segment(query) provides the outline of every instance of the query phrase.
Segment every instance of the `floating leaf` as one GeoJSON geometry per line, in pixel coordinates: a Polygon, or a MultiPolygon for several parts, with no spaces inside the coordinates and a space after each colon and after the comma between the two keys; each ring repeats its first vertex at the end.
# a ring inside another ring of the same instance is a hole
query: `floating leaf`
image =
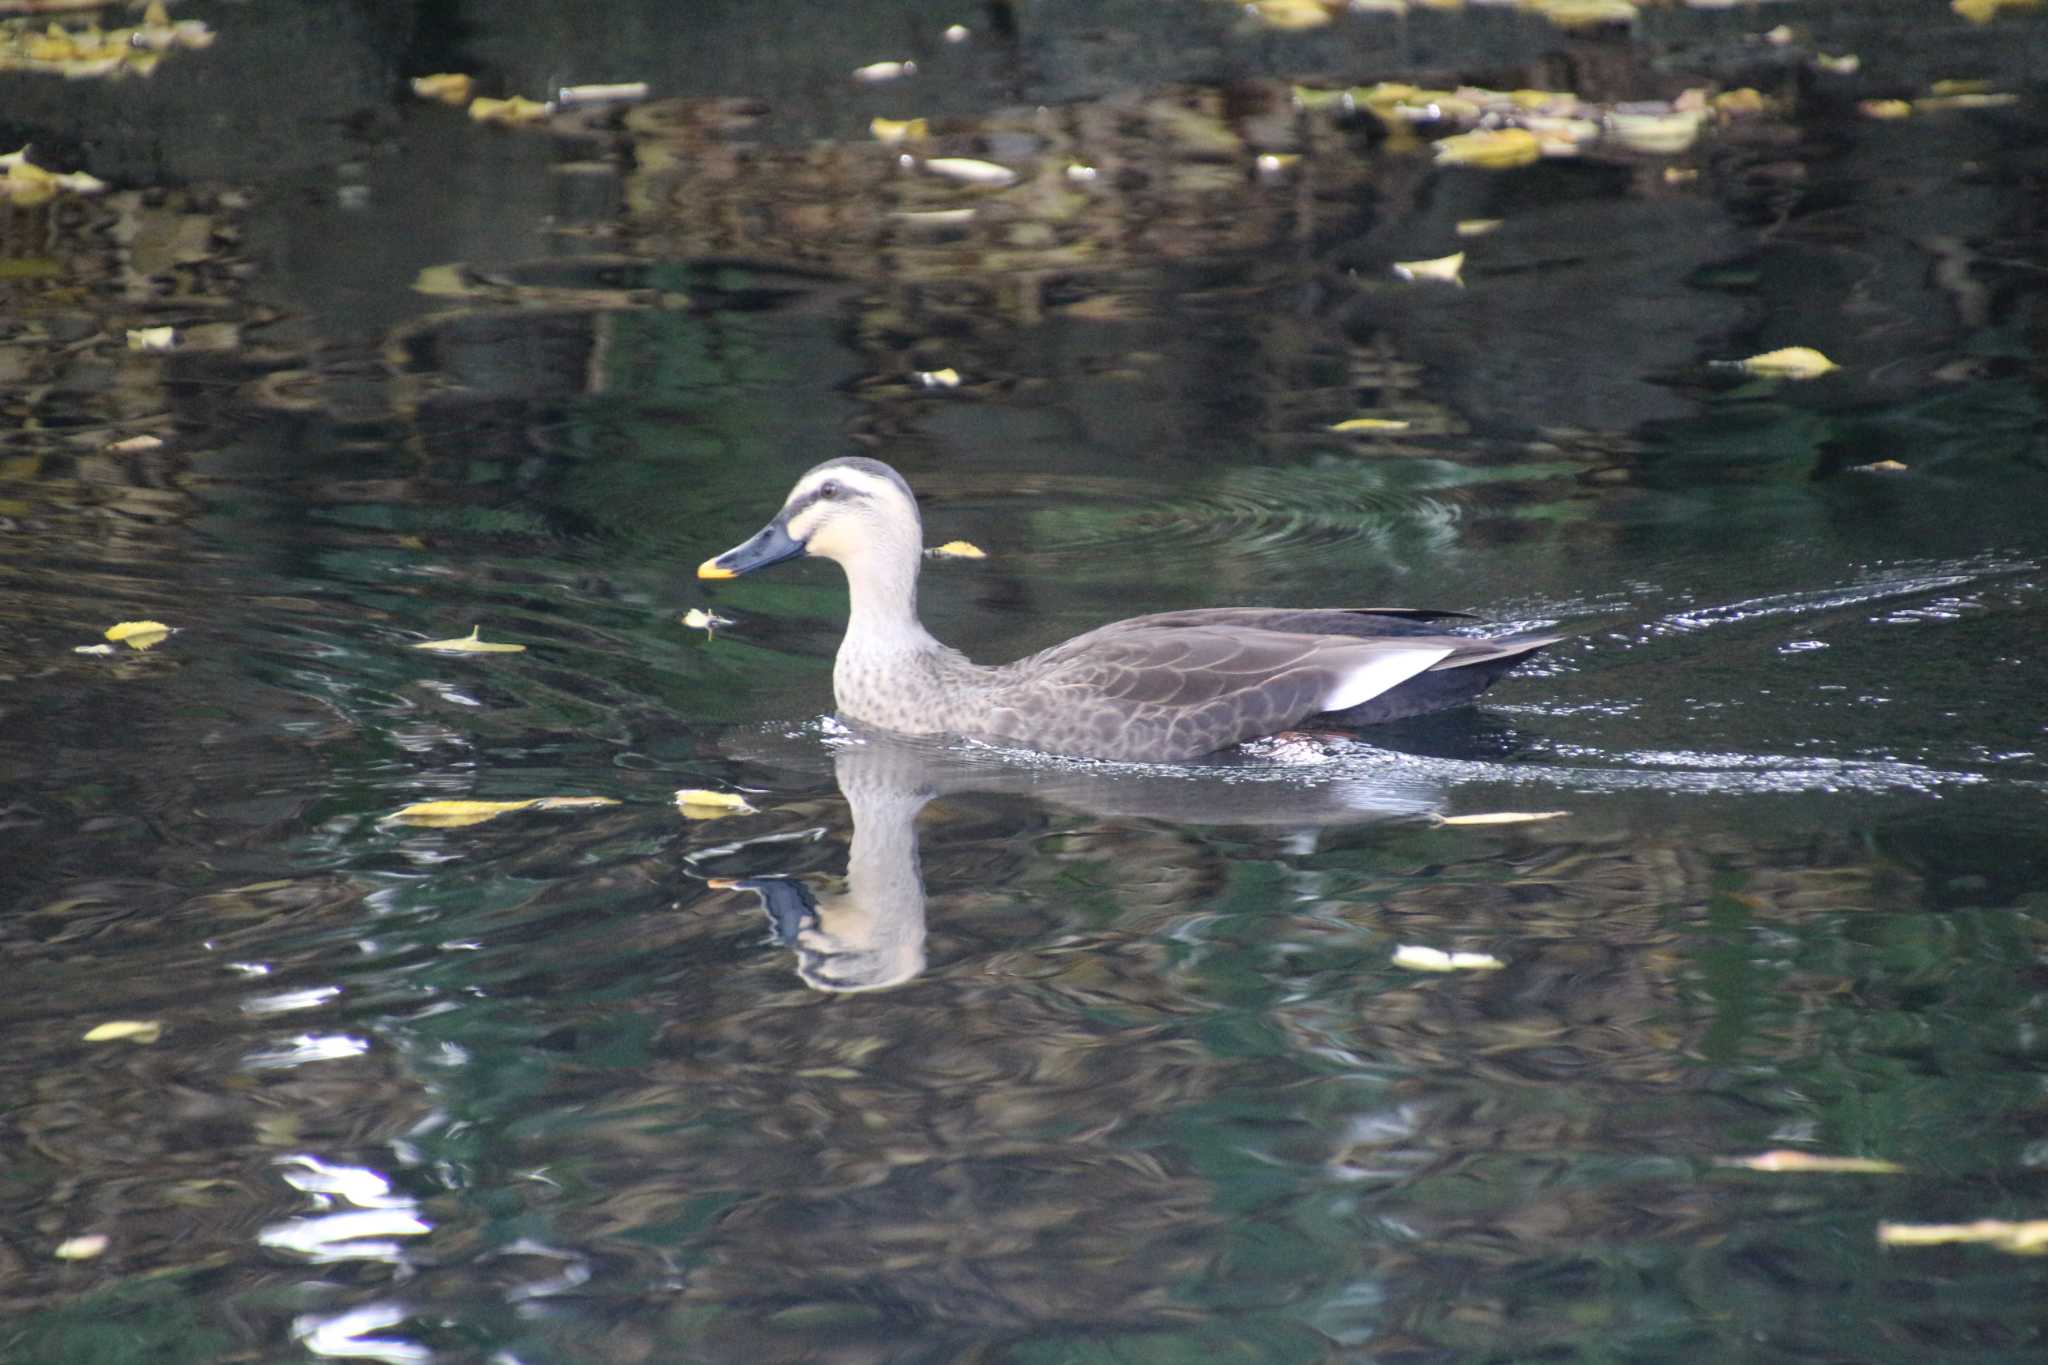
{"type": "Polygon", "coordinates": [[[714,636],[717,629],[734,623],[731,619],[723,617],[703,608],[690,608],[679,620],[688,628],[704,630],[709,636],[714,636]]]}
{"type": "Polygon", "coordinates": [[[1913,112],[1913,103],[1903,99],[1874,99],[1859,102],[1857,106],[1859,113],[1868,118],[1883,120],[1894,120],[1908,118],[1913,112]]]}
{"type": "Polygon", "coordinates": [[[1531,164],[1542,157],[1542,144],[1537,134],[1525,128],[1505,128],[1470,132],[1445,138],[1433,144],[1436,164],[1468,166],[1484,169],[1505,169],[1531,164]]]}
{"type": "Polygon", "coordinates": [[[926,227],[947,227],[963,225],[973,221],[977,214],[976,208],[964,208],[940,210],[905,210],[892,212],[891,217],[910,225],[926,227]]]}
{"type": "Polygon", "coordinates": [[[474,79],[466,73],[435,73],[411,79],[411,89],[416,96],[458,107],[468,104],[474,92],[474,79]]]}
{"type": "Polygon", "coordinates": [[[1715,95],[1711,102],[1713,108],[1727,118],[1764,113],[1769,106],[1767,98],[1754,87],[1740,87],[1715,95]]]}
{"type": "Polygon", "coordinates": [[[140,651],[147,650],[162,642],[171,632],[171,628],[163,623],[145,620],[118,623],[105,631],[104,636],[110,642],[127,644],[130,648],[140,651]]]}
{"type": "Polygon", "coordinates": [[[158,1041],[162,1034],[162,1023],[154,1021],[116,1020],[97,1025],[82,1036],[84,1042],[95,1043],[126,1041],[142,1044],[149,1044],[158,1041]]]}
{"type": "Polygon", "coordinates": [[[1434,825],[1442,827],[1493,826],[1540,822],[1567,817],[1571,812],[1562,810],[1533,812],[1500,812],[1478,813],[1454,816],[1436,816],[1433,820],[1434,825]]]}
{"type": "Polygon", "coordinates": [[[756,809],[739,795],[706,789],[682,789],[675,793],[676,806],[685,818],[695,820],[711,820],[737,815],[756,813],[756,809]]]}
{"type": "Polygon", "coordinates": [[[1826,74],[1847,76],[1857,74],[1860,70],[1860,57],[1854,54],[1832,55],[1816,53],[1811,61],[1815,69],[1826,74]]]}
{"type": "Polygon", "coordinates": [[[2018,103],[2018,96],[2011,93],[1967,93],[1929,97],[1913,100],[1913,108],[1919,112],[1935,112],[1957,110],[1972,110],[2005,107],[2018,103]]]}
{"type": "Polygon", "coordinates": [[[1426,972],[1448,972],[1462,970],[1500,970],[1506,965],[1490,954],[1465,952],[1452,953],[1430,947],[1414,945],[1400,945],[1390,959],[1393,965],[1410,970],[1426,972]]]}
{"type": "Polygon", "coordinates": [[[1315,0],[1255,0],[1245,8],[1264,25],[1279,31],[1303,31],[1327,25],[1331,20],[1331,12],[1315,0]]]}
{"type": "Polygon", "coordinates": [[[1255,168],[1261,175],[1268,176],[1277,175],[1292,168],[1301,161],[1301,154],[1262,153],[1256,157],[1255,168]]]}
{"type": "Polygon", "coordinates": [[[2048,1219],[2018,1222],[1986,1219],[1964,1224],[1929,1224],[1879,1223],[1878,1242],[1885,1246],[1919,1246],[1959,1243],[1983,1243],[2013,1254],[2035,1255],[2048,1254],[2048,1219]]]}
{"type": "Polygon", "coordinates": [[[898,120],[876,117],[870,121],[869,129],[874,139],[886,145],[895,145],[908,141],[924,140],[928,135],[928,121],[921,117],[904,120],[898,120]]]}
{"type": "Polygon", "coordinates": [[[161,437],[145,434],[128,438],[112,443],[106,447],[108,452],[121,454],[146,452],[159,449],[165,444],[161,437]]]}
{"type": "Polygon", "coordinates": [[[1992,89],[1991,81],[1979,78],[1961,79],[1937,79],[1930,87],[1930,93],[1935,96],[1949,96],[1990,93],[1992,89]]]}
{"type": "Polygon", "coordinates": [[[1894,473],[1907,471],[1910,466],[1894,459],[1885,459],[1851,467],[1851,472],[1874,473],[1894,473]]]}
{"type": "Polygon", "coordinates": [[[1952,0],[1951,8],[1953,12],[1974,24],[1988,24],[2005,10],[2029,10],[2039,7],[2043,0],[1952,0]]]}
{"type": "Polygon", "coordinates": [[[1828,1156],[1794,1150],[1773,1150],[1746,1157],[1718,1158],[1715,1165],[1771,1173],[1896,1174],[1905,1173],[1906,1167],[1894,1162],[1872,1158],[1828,1156]]]}
{"type": "Polygon", "coordinates": [[[931,557],[976,560],[986,559],[986,553],[974,544],[963,540],[955,540],[927,549],[926,554],[931,557]]]}
{"type": "Polygon", "coordinates": [[[508,813],[527,810],[552,810],[593,808],[618,805],[613,798],[583,796],[579,797],[550,797],[503,801],[439,800],[409,804],[386,817],[390,821],[419,827],[440,828],[456,828],[477,825],[508,813]]]}
{"type": "Polygon", "coordinates": [[[1668,166],[1664,168],[1662,177],[1666,184],[1674,185],[1689,184],[1698,180],[1699,172],[1697,168],[1668,166]]]}
{"type": "Polygon", "coordinates": [[[1684,151],[1697,140],[1704,115],[1696,111],[1674,111],[1666,113],[1614,113],[1609,120],[1610,130],[1617,141],[1635,151],[1658,155],[1669,155],[1684,151]]]}
{"type": "Polygon", "coordinates": [[[854,80],[865,83],[875,83],[893,80],[914,75],[917,69],[915,61],[883,61],[866,65],[854,70],[852,76],[854,80]]]}
{"type": "Polygon", "coordinates": [[[1017,172],[996,163],[971,158],[945,157],[926,160],[923,164],[927,171],[962,183],[990,187],[1003,187],[1014,183],[1018,178],[1017,172]]]}
{"type": "Polygon", "coordinates": [[[1355,433],[1409,430],[1411,424],[1408,420],[1362,417],[1343,420],[1333,424],[1328,429],[1333,432],[1342,433],[1355,433]]]}
{"type": "Polygon", "coordinates": [[[77,654],[90,655],[112,655],[117,652],[112,644],[94,644],[73,647],[73,652],[77,654]]]}
{"type": "Polygon", "coordinates": [[[52,1254],[58,1260],[76,1261],[93,1259],[103,1254],[110,1246],[110,1238],[101,1234],[89,1234],[66,1239],[55,1248],[52,1254]]]}
{"type": "Polygon", "coordinates": [[[964,25],[956,23],[945,28],[943,35],[945,41],[949,43],[961,43],[967,41],[971,35],[971,31],[964,25]]]}
{"type": "Polygon", "coordinates": [[[1461,220],[1455,224],[1455,234],[1461,238],[1477,238],[1490,235],[1503,225],[1504,219],[1473,219],[1461,220]]]}
{"type": "Polygon", "coordinates": [[[1467,254],[1461,251],[1441,258],[1394,263],[1392,269],[1397,278],[1407,281],[1433,281],[1462,285],[1461,270],[1467,254]]]}
{"type": "Polygon", "coordinates": [[[948,389],[957,388],[961,382],[961,377],[956,369],[948,367],[936,370],[914,372],[914,377],[922,387],[934,389],[948,389]]]}
{"type": "Polygon", "coordinates": [[[1840,368],[1820,352],[1810,347],[1794,346],[1756,355],[1735,363],[1744,371],[1758,376],[1796,380],[1811,379],[1840,368]]]}
{"type": "Polygon", "coordinates": [[[1641,17],[1638,8],[1627,0],[1528,0],[1527,7],[1535,9],[1552,23],[1567,29],[1585,28],[1616,24],[1633,24],[1641,17]]]}
{"type": "Polygon", "coordinates": [[[166,352],[175,349],[177,342],[176,328],[170,326],[155,327],[126,330],[127,347],[133,351],[152,353],[166,352]]]}
{"type": "Polygon", "coordinates": [[[411,648],[452,653],[508,653],[525,652],[527,647],[523,644],[488,642],[480,640],[480,626],[474,627],[470,636],[458,638],[414,643],[411,648]]]}
{"type": "Polygon", "coordinates": [[[1091,183],[1097,179],[1099,173],[1095,167],[1075,163],[1067,166],[1064,174],[1068,180],[1075,183],[1091,183]]]}
{"type": "Polygon", "coordinates": [[[474,121],[504,126],[516,126],[537,122],[549,116],[553,111],[552,104],[515,96],[508,99],[476,98],[469,105],[469,116],[474,121]]]}

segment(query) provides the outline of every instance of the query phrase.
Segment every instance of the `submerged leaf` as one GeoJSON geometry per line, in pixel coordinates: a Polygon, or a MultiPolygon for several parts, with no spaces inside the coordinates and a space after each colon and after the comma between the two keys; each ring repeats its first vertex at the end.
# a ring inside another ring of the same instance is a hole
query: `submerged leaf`
{"type": "Polygon", "coordinates": [[[470,636],[458,638],[414,643],[411,647],[417,649],[453,653],[505,653],[524,652],[527,648],[524,644],[487,642],[480,640],[480,626],[474,627],[470,636]]]}
{"type": "Polygon", "coordinates": [[[925,554],[934,558],[948,558],[978,560],[987,558],[986,553],[974,544],[963,540],[954,540],[928,549],[925,554]]]}
{"type": "Polygon", "coordinates": [[[1903,1174],[1907,1168],[1895,1162],[1873,1158],[1829,1156],[1793,1150],[1771,1150],[1751,1156],[1720,1158],[1714,1163],[1721,1166],[1770,1173],[1897,1174],[1903,1174]]]}
{"type": "Polygon", "coordinates": [[[706,789],[682,789],[675,793],[676,806],[685,818],[695,820],[711,820],[737,815],[756,813],[756,809],[739,795],[706,789]]]}
{"type": "Polygon", "coordinates": [[[1491,826],[1540,822],[1567,817],[1571,812],[1562,810],[1534,812],[1496,812],[1434,817],[1433,822],[1438,827],[1491,826]]]}
{"type": "Polygon", "coordinates": [[[1765,377],[1801,380],[1814,378],[1840,368],[1820,352],[1810,347],[1794,346],[1756,355],[1736,363],[1745,372],[1765,377]]]}
{"type": "Polygon", "coordinates": [[[94,1043],[117,1041],[127,1041],[139,1044],[151,1044],[162,1036],[162,1023],[154,1021],[116,1020],[107,1022],[96,1026],[83,1035],[83,1041],[94,1043]]]}

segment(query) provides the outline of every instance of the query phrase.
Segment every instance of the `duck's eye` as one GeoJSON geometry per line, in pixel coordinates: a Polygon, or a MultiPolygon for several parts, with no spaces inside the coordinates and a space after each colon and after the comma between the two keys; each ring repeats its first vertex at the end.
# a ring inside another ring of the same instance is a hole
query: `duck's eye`
{"type": "Polygon", "coordinates": [[[818,488],[818,496],[825,500],[836,500],[841,492],[841,488],[836,481],[827,480],[818,488]]]}

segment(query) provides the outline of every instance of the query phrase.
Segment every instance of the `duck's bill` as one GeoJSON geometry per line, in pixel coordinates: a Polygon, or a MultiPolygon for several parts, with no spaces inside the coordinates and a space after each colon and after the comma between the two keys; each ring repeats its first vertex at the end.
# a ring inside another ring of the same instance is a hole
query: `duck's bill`
{"type": "Polygon", "coordinates": [[[696,575],[701,579],[728,579],[802,555],[806,549],[804,543],[791,537],[779,518],[738,546],[700,564],[696,575]]]}

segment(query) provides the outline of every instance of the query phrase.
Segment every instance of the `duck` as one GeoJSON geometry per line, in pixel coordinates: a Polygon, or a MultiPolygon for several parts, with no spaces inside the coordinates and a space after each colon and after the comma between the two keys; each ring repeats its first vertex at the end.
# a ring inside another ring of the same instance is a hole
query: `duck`
{"type": "Polygon", "coordinates": [[[849,618],[832,670],[835,708],[841,721],[899,735],[942,736],[1059,756],[1133,763],[1184,763],[1275,736],[1308,730],[1341,731],[1465,705],[1519,663],[1566,637],[1542,632],[1489,637],[1453,633],[1439,623],[1467,618],[1460,613],[1414,609],[1217,607],[1162,612],[1113,622],[1006,665],[979,665],[929,634],[917,613],[918,576],[924,557],[922,517],[912,487],[887,463],[864,456],[844,456],[819,463],[799,477],[778,513],[755,535],[698,566],[700,580],[728,580],[806,555],[839,563],[849,588],[849,618]]]}

